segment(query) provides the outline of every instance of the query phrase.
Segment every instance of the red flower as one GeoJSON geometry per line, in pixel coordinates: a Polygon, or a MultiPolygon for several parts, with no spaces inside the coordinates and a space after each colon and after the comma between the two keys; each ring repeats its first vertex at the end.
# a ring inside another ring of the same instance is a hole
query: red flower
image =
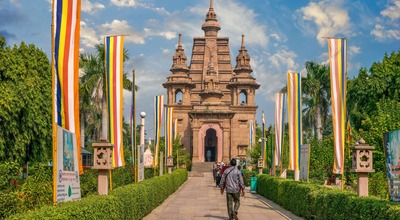
{"type": "Polygon", "coordinates": [[[19,198],[23,198],[23,195],[21,194],[19,194],[19,198]]]}

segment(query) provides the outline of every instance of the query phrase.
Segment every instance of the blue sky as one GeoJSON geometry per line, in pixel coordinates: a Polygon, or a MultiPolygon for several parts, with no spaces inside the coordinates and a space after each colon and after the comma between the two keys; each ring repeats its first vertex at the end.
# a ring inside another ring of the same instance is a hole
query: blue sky
{"type": "MultiPolygon", "coordinates": [[[[241,35],[244,34],[246,47],[251,57],[251,64],[254,71],[253,75],[261,86],[256,95],[256,103],[259,107],[257,113],[257,119],[261,118],[261,111],[265,112],[267,124],[273,123],[274,111],[274,95],[286,84],[286,74],[288,70],[304,73],[304,63],[311,60],[320,63],[327,63],[327,42],[321,37],[348,37],[348,74],[350,78],[356,76],[361,67],[369,68],[373,62],[380,62],[384,55],[400,49],[400,0],[322,0],[318,1],[294,0],[285,1],[271,0],[214,0],[214,6],[221,29],[218,36],[230,37],[231,57],[235,66],[235,58],[240,48],[241,35]]],[[[195,36],[205,36],[201,28],[209,7],[209,0],[82,0],[81,29],[81,53],[92,53],[95,45],[101,43],[105,35],[127,34],[124,47],[128,50],[130,58],[125,64],[124,70],[130,74],[134,68],[137,73],[136,81],[140,88],[137,99],[137,112],[147,112],[146,122],[147,138],[153,137],[153,96],[167,93],[162,84],[170,74],[169,68],[172,64],[172,56],[175,51],[179,34],[183,35],[183,44],[186,54],[190,59],[193,40],[195,36]]],[[[6,37],[8,45],[18,44],[22,41],[34,44],[40,48],[50,57],[51,49],[51,0],[0,0],[0,34],[6,37]]],[[[128,119],[131,95],[125,91],[125,115],[128,119]]]]}

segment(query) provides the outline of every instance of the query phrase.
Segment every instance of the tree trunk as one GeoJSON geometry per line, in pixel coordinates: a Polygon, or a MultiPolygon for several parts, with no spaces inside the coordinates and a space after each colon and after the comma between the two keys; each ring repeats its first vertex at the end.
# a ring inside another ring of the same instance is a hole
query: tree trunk
{"type": "Polygon", "coordinates": [[[81,114],[80,121],[80,135],[81,141],[80,139],[81,146],[79,147],[84,148],[85,148],[85,115],[83,114],[81,114]]]}
{"type": "Polygon", "coordinates": [[[316,118],[317,126],[317,136],[318,140],[322,140],[322,124],[321,113],[320,106],[321,105],[317,104],[316,114],[317,120],[316,118]]]}
{"type": "Polygon", "coordinates": [[[101,139],[108,141],[108,117],[107,104],[106,99],[103,98],[102,105],[102,132],[101,139]]]}

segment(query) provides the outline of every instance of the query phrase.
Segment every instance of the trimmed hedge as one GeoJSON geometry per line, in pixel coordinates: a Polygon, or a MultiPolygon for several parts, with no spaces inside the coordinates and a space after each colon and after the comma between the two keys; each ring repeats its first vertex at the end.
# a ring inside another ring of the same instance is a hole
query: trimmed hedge
{"type": "Polygon", "coordinates": [[[324,186],[274,177],[267,175],[258,175],[257,186],[257,192],[261,195],[275,202],[296,215],[309,219],[322,219],[326,220],[349,219],[383,219],[387,220],[394,219],[400,220],[400,205],[373,196],[363,197],[358,197],[353,191],[345,191],[337,189],[332,189],[324,186]]]}
{"type": "Polygon", "coordinates": [[[178,169],[169,174],[148,179],[141,182],[120,187],[110,192],[108,196],[95,195],[91,195],[79,201],[60,203],[54,206],[46,206],[37,210],[11,216],[9,219],[27,219],[31,220],[36,219],[141,219],[162,203],[165,199],[179,188],[187,179],[188,175],[186,169],[178,169]]]}

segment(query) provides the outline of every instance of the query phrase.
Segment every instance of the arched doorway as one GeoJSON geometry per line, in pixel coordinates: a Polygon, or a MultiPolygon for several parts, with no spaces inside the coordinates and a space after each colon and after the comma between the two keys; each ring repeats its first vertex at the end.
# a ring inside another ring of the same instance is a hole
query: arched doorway
{"type": "Polygon", "coordinates": [[[217,137],[217,133],[215,129],[209,128],[206,132],[205,138],[204,141],[205,146],[204,147],[205,151],[203,152],[205,153],[204,156],[206,162],[216,161],[218,150],[217,152],[218,141],[217,137]]]}

